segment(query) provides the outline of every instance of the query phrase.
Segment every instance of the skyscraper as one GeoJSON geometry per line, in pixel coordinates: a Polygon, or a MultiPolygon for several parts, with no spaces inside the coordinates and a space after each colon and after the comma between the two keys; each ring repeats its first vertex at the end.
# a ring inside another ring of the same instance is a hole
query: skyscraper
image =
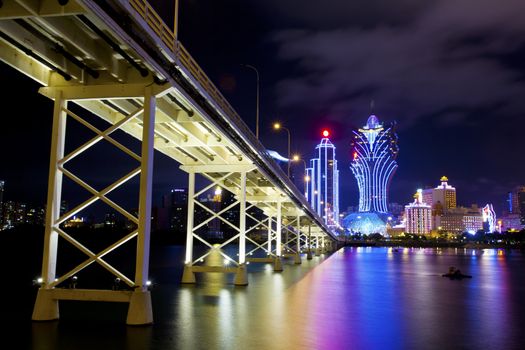
{"type": "Polygon", "coordinates": [[[440,202],[443,206],[444,212],[457,207],[456,196],[456,189],[448,184],[448,177],[444,176],[440,178],[441,184],[435,188],[432,192],[432,201],[433,201],[432,205],[437,204],[435,203],[440,202]]]}
{"type": "Polygon", "coordinates": [[[509,211],[510,214],[517,214],[520,219],[521,225],[525,225],[525,186],[518,186],[513,189],[513,191],[508,193],[508,197],[509,211]]]}
{"type": "Polygon", "coordinates": [[[517,193],[518,203],[519,213],[520,219],[520,223],[523,225],[525,225],[525,191],[523,191],[517,193]]]}
{"type": "Polygon", "coordinates": [[[388,193],[389,185],[394,173],[398,166],[395,160],[399,151],[397,143],[397,136],[394,130],[394,123],[388,126],[383,126],[375,115],[371,115],[368,119],[367,124],[362,128],[353,131],[352,150],[352,158],[351,169],[357,181],[359,192],[359,212],[369,212],[388,213],[388,193]]]}
{"type": "Polygon", "coordinates": [[[308,180],[305,192],[307,200],[309,201],[313,208],[324,220],[327,225],[337,225],[339,222],[339,173],[335,156],[335,147],[328,138],[330,134],[328,130],[323,130],[321,142],[316,147],[317,158],[310,159],[310,168],[306,170],[308,180]]]}
{"type": "Polygon", "coordinates": [[[169,228],[178,232],[182,232],[185,230],[187,222],[187,214],[188,192],[187,188],[176,188],[171,190],[168,194],[164,195],[162,199],[162,208],[166,211],[167,221],[169,228]]]}
{"type": "Polygon", "coordinates": [[[520,209],[519,198],[519,194],[525,192],[525,186],[517,186],[511,191],[513,192],[509,192],[509,212],[511,213],[520,214],[521,210],[520,209]]]}

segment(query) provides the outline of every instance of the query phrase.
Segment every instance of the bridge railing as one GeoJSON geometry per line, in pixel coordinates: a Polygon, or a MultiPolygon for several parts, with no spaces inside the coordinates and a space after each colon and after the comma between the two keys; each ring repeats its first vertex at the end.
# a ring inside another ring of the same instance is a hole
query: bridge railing
{"type": "MultiPolygon", "coordinates": [[[[209,78],[204,71],[181,43],[177,39],[173,31],[163,20],[147,0],[128,0],[131,6],[161,40],[166,47],[171,50],[173,55],[197,81],[205,91],[214,101],[227,115],[231,122],[243,133],[244,137],[255,150],[260,157],[264,158],[267,164],[271,164],[271,171],[278,176],[277,178],[287,190],[288,194],[292,195],[298,200],[298,204],[304,208],[309,207],[309,204],[300,192],[268,153],[266,149],[253,134],[253,133],[219,90],[209,78]]],[[[313,210],[309,210],[314,218],[322,225],[322,220],[313,210]]]]}
{"type": "Polygon", "coordinates": [[[211,97],[219,104],[222,109],[232,117],[241,120],[240,116],[236,112],[226,99],[208,77],[204,71],[181,43],[177,39],[173,31],[166,24],[150,4],[145,0],[129,0],[131,6],[144,20],[148,25],[159,37],[163,42],[176,56],[188,71],[192,74],[211,97]]]}

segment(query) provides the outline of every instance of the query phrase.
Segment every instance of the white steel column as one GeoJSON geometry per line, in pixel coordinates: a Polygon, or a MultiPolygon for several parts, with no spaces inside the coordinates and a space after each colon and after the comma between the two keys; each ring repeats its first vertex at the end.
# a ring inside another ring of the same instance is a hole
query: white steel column
{"type": "Polygon", "coordinates": [[[307,260],[311,260],[312,259],[311,246],[312,242],[311,239],[311,223],[309,223],[308,226],[307,247],[307,260]]]}
{"type": "Polygon", "coordinates": [[[294,263],[297,264],[301,264],[301,233],[300,216],[298,213],[297,217],[296,228],[296,253],[294,257],[294,263]]]}
{"type": "Polygon", "coordinates": [[[155,123],[156,98],[151,87],[145,87],[143,122],[141,153],[141,165],[138,224],[135,283],[136,288],[132,294],[129,306],[127,320],[127,324],[134,325],[151,324],[153,320],[150,291],[148,289],[149,257],[150,245],[151,223],[152,182],[153,170],[154,144],[155,123]]]}
{"type": "Polygon", "coordinates": [[[246,172],[241,172],[241,181],[240,185],[241,185],[239,196],[239,202],[240,206],[239,211],[239,261],[238,259],[239,264],[245,264],[246,254],[246,172]]]}
{"type": "Polygon", "coordinates": [[[247,285],[248,283],[246,267],[246,171],[241,172],[240,182],[239,205],[240,203],[239,214],[239,255],[238,262],[239,264],[237,273],[235,278],[234,285],[247,285]]]}
{"type": "Polygon", "coordinates": [[[52,136],[51,145],[47,203],[42,272],[43,283],[38,292],[33,312],[32,319],[41,321],[59,319],[58,301],[52,298],[50,293],[52,289],[49,285],[54,281],[56,273],[58,234],[55,230],[55,222],[60,218],[60,210],[63,174],[58,168],[58,160],[64,157],[64,149],[66,126],[66,115],[65,110],[67,106],[67,101],[62,98],[62,91],[58,89],[55,98],[53,116],[52,136]]]}
{"type": "Polygon", "coordinates": [[[316,235],[315,240],[315,256],[320,256],[319,240],[319,236],[316,235]]]}
{"type": "Polygon", "coordinates": [[[271,255],[272,249],[272,242],[271,244],[272,238],[272,216],[268,216],[268,225],[267,230],[268,228],[267,248],[268,255],[271,255]]]}
{"type": "Polygon", "coordinates": [[[277,204],[276,227],[276,254],[274,266],[274,271],[283,271],[281,258],[282,258],[281,234],[282,223],[281,206],[281,198],[279,197],[277,204]]]}
{"type": "Polygon", "coordinates": [[[183,271],[182,283],[196,283],[195,275],[192,270],[193,252],[193,238],[194,216],[194,208],[195,186],[195,172],[188,172],[188,193],[187,226],[186,245],[185,260],[184,273],[183,271]]]}

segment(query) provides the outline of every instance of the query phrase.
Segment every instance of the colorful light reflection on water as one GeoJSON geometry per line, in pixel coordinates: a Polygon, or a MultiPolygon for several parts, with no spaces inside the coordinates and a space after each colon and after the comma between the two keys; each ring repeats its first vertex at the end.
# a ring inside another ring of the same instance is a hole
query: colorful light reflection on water
{"type": "MultiPolygon", "coordinates": [[[[327,258],[317,257],[298,266],[288,260],[282,273],[273,272],[271,265],[250,265],[249,286],[245,288],[234,287],[231,283],[234,276],[212,275],[198,277],[205,283],[194,286],[181,286],[178,272],[174,273],[173,268],[182,256],[183,251],[171,248],[156,254],[152,266],[152,276],[156,276],[160,286],[153,294],[155,324],[146,332],[140,328],[127,328],[126,332],[107,332],[108,324],[100,324],[107,330],[101,335],[93,335],[93,326],[89,335],[77,330],[74,334],[66,327],[57,327],[51,332],[39,332],[39,325],[33,325],[33,337],[41,337],[35,344],[44,345],[46,336],[55,339],[75,337],[75,341],[57,343],[70,344],[75,343],[77,349],[82,349],[83,338],[90,339],[90,343],[123,345],[132,349],[381,349],[521,349],[525,336],[522,328],[525,323],[525,254],[516,251],[494,250],[394,248],[363,248],[344,248],[327,258]],[[474,277],[462,280],[451,280],[441,277],[451,265],[474,277]]],[[[67,322],[67,315],[61,323],[67,322]]]]}

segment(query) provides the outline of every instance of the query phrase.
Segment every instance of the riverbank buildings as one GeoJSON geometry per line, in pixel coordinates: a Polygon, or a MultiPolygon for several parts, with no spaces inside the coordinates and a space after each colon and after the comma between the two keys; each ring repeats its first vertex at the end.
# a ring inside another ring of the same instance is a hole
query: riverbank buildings
{"type": "Polygon", "coordinates": [[[457,199],[456,188],[448,184],[449,179],[444,175],[440,180],[440,185],[434,188],[426,189],[422,191],[422,202],[432,207],[432,229],[434,230],[455,233],[461,233],[465,232],[474,233],[483,228],[483,219],[481,209],[476,204],[469,207],[457,207],[457,199]]]}

